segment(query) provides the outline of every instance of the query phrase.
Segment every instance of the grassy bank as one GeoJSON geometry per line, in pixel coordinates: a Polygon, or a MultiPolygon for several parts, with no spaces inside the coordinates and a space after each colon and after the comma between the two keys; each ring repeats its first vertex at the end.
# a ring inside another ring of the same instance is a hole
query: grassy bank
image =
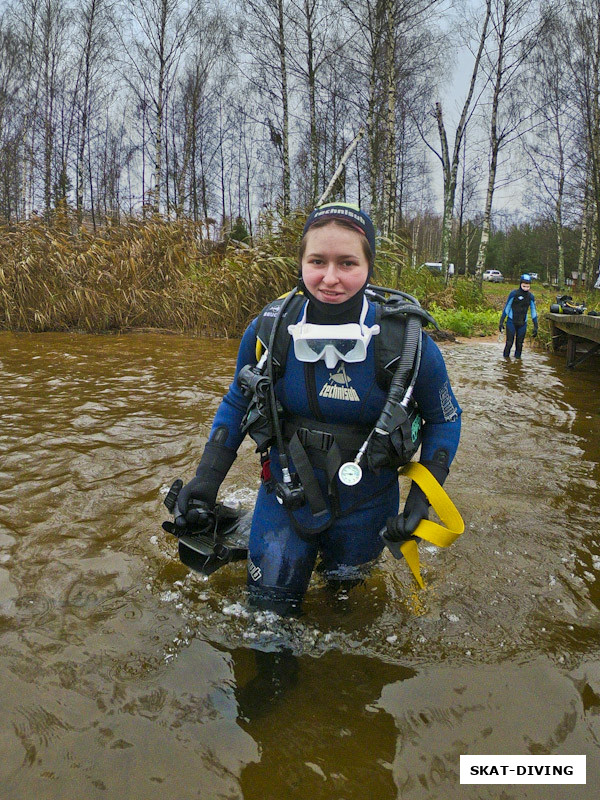
{"type": "MultiPolygon", "coordinates": [[[[305,215],[300,214],[263,231],[262,238],[251,247],[233,243],[216,245],[203,239],[200,225],[156,219],[132,221],[94,233],[77,227],[66,216],[49,226],[37,219],[11,228],[0,228],[0,329],[20,331],[83,331],[97,333],[138,329],[157,329],[215,336],[240,336],[248,323],[268,301],[290,289],[296,281],[296,254],[305,215]]],[[[474,281],[458,278],[447,288],[440,278],[423,269],[408,267],[408,253],[402,241],[383,240],[379,246],[374,282],[411,293],[433,313],[442,328],[463,336],[486,336],[497,330],[500,309],[511,287],[507,285],[484,284],[482,290],[474,281]]],[[[555,300],[555,290],[541,296],[535,285],[540,315],[555,300]]]]}

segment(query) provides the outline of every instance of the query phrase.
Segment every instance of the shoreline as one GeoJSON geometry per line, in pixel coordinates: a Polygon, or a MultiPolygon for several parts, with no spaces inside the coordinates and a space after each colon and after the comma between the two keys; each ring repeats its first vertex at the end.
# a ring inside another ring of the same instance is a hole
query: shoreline
{"type": "MultiPolygon", "coordinates": [[[[222,340],[226,341],[242,337],[216,335],[212,335],[206,332],[183,331],[164,328],[144,327],[128,327],[121,329],[110,329],[102,331],[88,331],[79,328],[63,329],[54,329],[38,331],[5,328],[0,330],[0,334],[13,334],[17,336],[29,334],[39,336],[51,334],[106,336],[149,335],[182,336],[193,338],[204,338],[217,341],[222,340]]],[[[484,335],[476,335],[469,337],[458,335],[448,330],[442,330],[434,333],[427,331],[432,339],[438,344],[462,344],[475,342],[488,343],[494,343],[498,341],[498,334],[484,335]]]]}

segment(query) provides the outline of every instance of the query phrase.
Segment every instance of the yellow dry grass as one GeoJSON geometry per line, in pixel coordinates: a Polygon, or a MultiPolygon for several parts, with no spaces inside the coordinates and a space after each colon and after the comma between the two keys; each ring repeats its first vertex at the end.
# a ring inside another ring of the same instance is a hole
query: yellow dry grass
{"type": "Polygon", "coordinates": [[[0,228],[0,328],[32,332],[71,330],[91,332],[123,331],[138,328],[149,328],[223,336],[239,336],[252,317],[270,300],[293,286],[296,272],[295,259],[291,249],[289,255],[274,255],[259,248],[214,247],[203,239],[200,226],[187,221],[174,222],[158,219],[131,220],[122,225],[105,228],[97,234],[59,222],[52,226],[33,220],[11,228],[0,228]]]}

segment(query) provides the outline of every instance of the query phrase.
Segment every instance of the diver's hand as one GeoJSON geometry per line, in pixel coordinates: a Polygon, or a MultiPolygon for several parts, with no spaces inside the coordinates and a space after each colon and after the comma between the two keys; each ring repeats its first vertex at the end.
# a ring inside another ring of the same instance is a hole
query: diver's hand
{"type": "Polygon", "coordinates": [[[207,492],[206,483],[196,477],[185,488],[182,481],[178,478],[172,485],[164,500],[164,504],[174,517],[174,522],[167,521],[162,524],[163,529],[177,536],[187,533],[192,533],[204,527],[210,520],[212,511],[214,507],[214,500],[209,504],[205,498],[211,499],[214,494],[215,500],[218,487],[210,487],[207,492]]]}
{"type": "Polygon", "coordinates": [[[190,505],[191,501],[198,501],[205,504],[211,512],[214,507],[219,489],[228,471],[236,457],[236,451],[223,445],[219,440],[227,437],[227,429],[221,425],[214,433],[206,445],[194,478],[182,488],[179,494],[177,503],[180,515],[186,517],[189,523],[197,521],[190,519],[191,510],[190,505]]]}
{"type": "Polygon", "coordinates": [[[532,333],[532,337],[534,338],[538,336],[538,327],[539,326],[535,325],[532,333]]]}
{"type": "Polygon", "coordinates": [[[504,324],[501,322],[499,325],[499,332],[502,333],[504,329],[504,324]]]}
{"type": "Polygon", "coordinates": [[[196,475],[190,482],[183,486],[178,495],[174,512],[175,516],[175,523],[177,527],[184,528],[190,525],[194,526],[201,522],[200,518],[204,516],[214,508],[219,486],[214,482],[207,481],[196,475]]]}
{"type": "Polygon", "coordinates": [[[428,519],[429,515],[429,502],[422,489],[413,481],[402,514],[395,517],[388,518],[385,531],[387,538],[393,541],[405,541],[415,538],[413,535],[422,519],[428,519]]]}

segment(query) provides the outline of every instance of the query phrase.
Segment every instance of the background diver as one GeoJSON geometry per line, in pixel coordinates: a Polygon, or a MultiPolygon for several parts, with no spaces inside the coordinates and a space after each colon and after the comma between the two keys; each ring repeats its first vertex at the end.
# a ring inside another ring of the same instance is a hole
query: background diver
{"type": "Polygon", "coordinates": [[[515,342],[515,351],[514,355],[516,359],[521,359],[523,345],[527,329],[527,315],[529,311],[534,326],[532,336],[536,337],[538,333],[538,319],[534,295],[530,290],[531,284],[531,278],[529,274],[525,273],[519,277],[519,288],[511,290],[501,315],[498,331],[502,332],[504,328],[504,323],[506,319],[506,341],[503,353],[503,358],[509,358],[513,342],[515,342]]]}
{"type": "Polygon", "coordinates": [[[299,248],[299,285],[286,296],[270,303],[250,324],[241,339],[234,380],[219,407],[195,477],[178,492],[174,525],[167,529],[182,535],[194,524],[197,505],[214,508],[218,491],[247,432],[254,440],[261,457],[262,479],[253,514],[248,547],[248,587],[250,604],[285,614],[298,610],[319,557],[319,570],[329,582],[361,580],[367,565],[380,555],[385,543],[409,540],[421,520],[428,518],[429,501],[419,486],[413,482],[400,515],[397,467],[408,462],[421,445],[420,461],[442,485],[458,447],[461,415],[439,348],[420,327],[428,316],[409,295],[394,293],[390,299],[368,284],[374,268],[375,232],[369,216],[355,205],[334,202],[315,209],[307,219],[299,248]]]}

